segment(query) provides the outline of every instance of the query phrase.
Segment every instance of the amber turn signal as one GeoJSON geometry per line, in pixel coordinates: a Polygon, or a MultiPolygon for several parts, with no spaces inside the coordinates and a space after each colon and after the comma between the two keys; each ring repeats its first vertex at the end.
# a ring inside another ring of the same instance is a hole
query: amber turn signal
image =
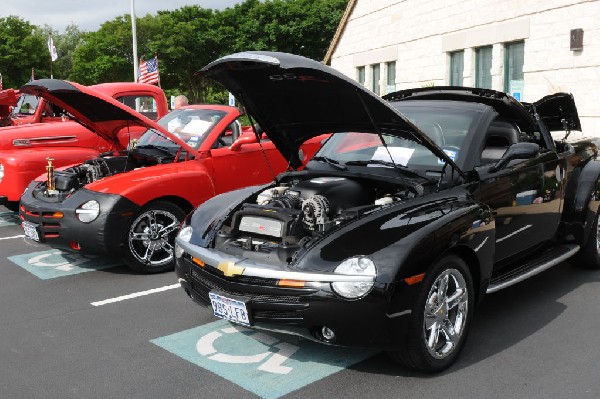
{"type": "Polygon", "coordinates": [[[278,281],[277,285],[279,286],[286,287],[291,287],[300,288],[305,286],[305,281],[283,279],[278,281]]]}
{"type": "Polygon", "coordinates": [[[422,273],[420,274],[406,278],[403,280],[409,285],[413,285],[418,283],[422,281],[425,275],[425,273],[422,273]]]}
{"type": "Polygon", "coordinates": [[[192,261],[198,265],[198,266],[203,267],[205,266],[205,263],[199,259],[194,257],[192,257],[192,261]]]}

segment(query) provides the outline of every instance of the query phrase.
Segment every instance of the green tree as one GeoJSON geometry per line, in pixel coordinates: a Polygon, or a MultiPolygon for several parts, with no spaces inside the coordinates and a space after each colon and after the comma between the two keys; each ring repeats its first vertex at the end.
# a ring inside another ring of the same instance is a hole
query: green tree
{"type": "MultiPolygon", "coordinates": [[[[229,48],[220,35],[219,26],[218,12],[196,6],[186,6],[174,11],[160,13],[158,17],[159,25],[170,34],[158,36],[149,44],[152,49],[159,54],[160,64],[161,81],[165,87],[175,88],[180,92],[186,93],[192,102],[202,101],[207,102],[214,102],[215,84],[196,75],[198,69],[216,58],[222,53],[224,48],[229,51],[229,48]]],[[[223,91],[218,89],[219,101],[223,101],[223,91]]]]}
{"type": "MultiPolygon", "coordinates": [[[[139,56],[147,59],[158,53],[161,84],[168,94],[186,94],[192,102],[225,102],[228,94],[213,82],[197,75],[197,71],[210,62],[232,52],[248,50],[265,50],[290,52],[321,60],[325,53],[345,8],[347,0],[247,0],[235,6],[221,11],[192,6],[186,6],[173,11],[160,11],[156,16],[148,15],[137,19],[137,39],[139,56]]],[[[131,22],[129,15],[123,15],[103,24],[98,31],[84,34],[74,49],[72,69],[69,78],[84,84],[114,81],[131,81],[133,77],[131,22]]]]}
{"type": "Polygon", "coordinates": [[[84,38],[85,32],[81,31],[76,25],[70,24],[65,29],[64,33],[55,36],[55,45],[57,48],[58,58],[54,64],[54,75],[56,78],[72,80],[71,75],[73,67],[73,56],[76,49],[80,46],[84,44],[84,38]]]}
{"type": "Polygon", "coordinates": [[[234,51],[253,50],[262,50],[286,52],[302,55],[312,59],[321,60],[324,56],[347,4],[347,0],[268,0],[263,2],[256,0],[248,0],[222,12],[223,26],[236,27],[231,38],[234,43],[234,51]]]}
{"type": "Polygon", "coordinates": [[[133,63],[132,56],[131,31],[130,17],[122,16],[111,21],[105,22],[98,31],[88,33],[83,36],[83,43],[74,50],[73,57],[73,67],[70,76],[73,80],[86,85],[103,82],[132,81],[132,67],[133,63]]]}
{"type": "Polygon", "coordinates": [[[9,87],[18,88],[29,81],[31,74],[31,69],[35,68],[35,78],[45,77],[49,77],[49,61],[46,40],[41,30],[35,26],[16,16],[10,16],[5,18],[0,18],[0,73],[2,73],[4,87],[9,87]]]}

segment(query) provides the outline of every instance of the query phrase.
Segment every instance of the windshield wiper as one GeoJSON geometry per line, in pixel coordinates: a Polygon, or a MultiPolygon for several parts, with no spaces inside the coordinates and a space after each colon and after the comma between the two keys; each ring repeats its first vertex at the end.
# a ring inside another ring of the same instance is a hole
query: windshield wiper
{"type": "Polygon", "coordinates": [[[339,161],[333,159],[325,156],[315,156],[311,159],[313,160],[320,161],[324,162],[333,167],[339,170],[343,170],[344,171],[348,169],[343,165],[341,165],[339,161]]]}

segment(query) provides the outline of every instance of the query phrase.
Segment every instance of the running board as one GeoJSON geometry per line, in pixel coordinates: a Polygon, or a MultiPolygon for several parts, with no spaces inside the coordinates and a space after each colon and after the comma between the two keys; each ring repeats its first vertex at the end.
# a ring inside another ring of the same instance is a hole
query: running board
{"type": "Polygon", "coordinates": [[[486,293],[492,293],[515,284],[548,269],[553,266],[567,259],[579,251],[579,245],[573,244],[559,246],[542,254],[539,258],[505,274],[496,277],[492,279],[486,293]]]}

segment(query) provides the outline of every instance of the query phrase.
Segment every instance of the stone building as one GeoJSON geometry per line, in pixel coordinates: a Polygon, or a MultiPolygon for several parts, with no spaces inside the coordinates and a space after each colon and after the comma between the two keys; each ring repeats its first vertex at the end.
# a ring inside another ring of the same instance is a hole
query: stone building
{"type": "Polygon", "coordinates": [[[455,85],[489,88],[510,93],[522,101],[534,101],[548,94],[562,91],[573,93],[585,134],[600,136],[600,0],[439,0],[433,1],[411,0],[350,0],[345,13],[324,59],[325,63],[362,83],[375,92],[382,95],[392,91],[417,87],[455,85]]]}

